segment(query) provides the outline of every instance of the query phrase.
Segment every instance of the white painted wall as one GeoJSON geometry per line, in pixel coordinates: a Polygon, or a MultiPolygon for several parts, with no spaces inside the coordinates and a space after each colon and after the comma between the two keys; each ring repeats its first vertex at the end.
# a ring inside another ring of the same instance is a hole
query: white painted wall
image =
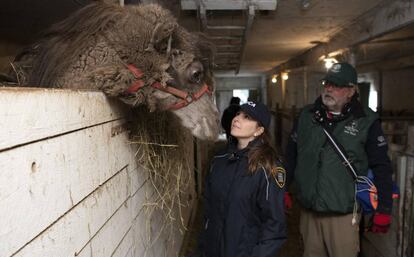
{"type": "MultiPolygon", "coordinates": [[[[16,88],[0,88],[0,252],[0,256],[60,257],[71,256],[140,256],[156,257],[165,256],[177,256],[182,238],[178,224],[174,229],[173,238],[169,238],[170,233],[162,233],[153,245],[148,245],[150,235],[154,238],[160,228],[160,213],[157,213],[150,219],[146,213],[145,202],[154,196],[154,189],[149,181],[147,172],[137,164],[135,156],[137,152],[136,146],[129,144],[129,136],[124,126],[126,113],[122,105],[108,99],[100,92],[73,91],[64,90],[16,88]]],[[[190,208],[183,208],[184,224],[188,221],[190,208]]]]}

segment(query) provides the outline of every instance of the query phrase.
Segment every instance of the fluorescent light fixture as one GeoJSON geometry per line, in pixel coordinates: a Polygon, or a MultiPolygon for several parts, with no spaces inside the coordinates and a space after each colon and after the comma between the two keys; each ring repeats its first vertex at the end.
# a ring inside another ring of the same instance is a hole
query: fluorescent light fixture
{"type": "Polygon", "coordinates": [[[307,10],[310,6],[310,0],[301,0],[301,6],[302,10],[307,10]]]}

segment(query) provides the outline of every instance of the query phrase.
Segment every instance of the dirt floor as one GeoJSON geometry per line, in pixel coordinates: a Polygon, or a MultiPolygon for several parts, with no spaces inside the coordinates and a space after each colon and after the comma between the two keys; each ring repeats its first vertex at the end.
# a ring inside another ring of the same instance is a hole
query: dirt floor
{"type": "Polygon", "coordinates": [[[298,204],[294,200],[293,207],[289,210],[287,214],[288,230],[288,238],[281,250],[278,257],[301,257],[303,253],[303,247],[300,236],[299,228],[299,224],[300,212],[298,204]]]}

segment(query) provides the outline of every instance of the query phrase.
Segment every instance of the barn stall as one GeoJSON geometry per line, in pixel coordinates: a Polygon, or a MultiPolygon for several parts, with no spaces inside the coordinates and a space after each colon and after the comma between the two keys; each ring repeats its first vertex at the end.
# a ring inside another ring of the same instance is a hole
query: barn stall
{"type": "MultiPolygon", "coordinates": [[[[217,106],[222,110],[236,90],[248,91],[250,98],[266,102],[274,114],[274,141],[282,153],[290,132],[292,121],[302,107],[311,102],[320,94],[320,79],[326,71],[323,65],[331,57],[355,64],[360,75],[358,79],[364,92],[365,104],[373,100],[382,119],[390,144],[395,176],[401,192],[401,198],[395,202],[391,232],[383,236],[371,235],[364,243],[364,256],[413,256],[414,235],[413,180],[414,169],[413,144],[407,137],[413,138],[413,91],[411,87],[414,50],[413,46],[414,16],[412,2],[407,0],[327,1],[312,0],[256,1],[254,6],[241,5],[247,1],[201,0],[158,0],[167,6],[187,29],[194,31],[203,31],[213,37],[218,50],[215,71],[217,106]],[[193,2],[203,3],[198,10],[193,2]],[[259,3],[272,3],[266,7],[259,3]]],[[[188,206],[180,210],[175,208],[172,213],[181,213],[183,220],[178,222],[176,237],[169,237],[166,231],[155,244],[144,245],[145,240],[134,235],[150,237],[144,215],[152,212],[148,208],[158,193],[148,179],[151,173],[131,157],[140,176],[135,174],[136,197],[141,197],[134,212],[138,219],[128,222],[135,225],[124,230],[129,232],[123,238],[108,228],[113,239],[103,239],[104,243],[95,243],[118,211],[109,211],[95,228],[94,233],[87,231],[87,239],[79,240],[81,232],[68,233],[69,230],[52,228],[70,218],[62,219],[79,208],[84,208],[85,214],[94,208],[80,207],[83,201],[104,190],[105,185],[124,172],[123,167],[130,173],[131,165],[118,166],[98,181],[90,178],[87,189],[67,192],[69,187],[56,187],[56,192],[66,192],[63,198],[70,200],[50,202],[42,207],[38,204],[19,212],[14,210],[35,201],[31,199],[30,186],[25,187],[29,193],[23,202],[11,201],[13,192],[20,192],[23,185],[39,184],[40,170],[44,175],[45,164],[40,166],[39,158],[27,158],[16,152],[12,160],[9,153],[40,143],[114,123],[116,118],[104,118],[93,125],[65,125],[68,129],[38,136],[38,123],[56,119],[57,124],[71,124],[80,122],[61,122],[58,114],[75,107],[62,108],[62,100],[56,112],[32,114],[41,109],[30,107],[27,102],[36,101],[36,106],[50,98],[45,94],[38,98],[24,97],[19,108],[11,93],[16,89],[2,89],[1,97],[2,113],[2,128],[7,128],[2,135],[9,143],[2,143],[1,148],[2,163],[5,176],[1,181],[1,217],[6,217],[0,232],[0,257],[6,249],[9,256],[19,256],[32,250],[23,249],[37,249],[37,257],[44,248],[46,252],[52,249],[50,241],[70,240],[49,236],[52,231],[59,231],[63,237],[81,241],[80,243],[63,243],[65,247],[70,244],[69,255],[98,251],[103,247],[117,249],[113,251],[99,252],[99,256],[160,256],[164,253],[176,254],[186,223],[190,224],[195,211],[192,205],[194,185],[192,181],[188,193],[188,206]],[[25,119],[15,118],[14,124],[7,115],[20,109],[28,115],[25,119]],[[37,179],[12,182],[22,173],[37,179]],[[13,165],[24,166],[28,171],[19,173],[12,171],[13,165]],[[176,243],[174,248],[165,244],[165,238],[176,243]],[[73,204],[69,196],[81,191],[73,204]],[[169,248],[162,253],[155,253],[154,249],[169,248]],[[12,138],[29,138],[11,143],[12,138]],[[115,247],[109,247],[109,240],[114,240],[115,247]],[[58,211],[50,209],[55,204],[59,207],[58,211]],[[11,229],[4,227],[5,222],[11,229]]],[[[6,37],[0,41],[0,70],[8,70],[10,62],[22,46],[32,41],[36,32],[65,17],[71,12],[93,1],[88,0],[42,1],[21,0],[17,1],[2,1],[0,30],[6,37]]],[[[124,124],[129,124],[122,106],[101,96],[102,101],[108,101],[110,112],[120,109],[121,126],[114,125],[107,137],[111,141],[125,139],[121,148],[113,146],[118,154],[101,154],[95,159],[126,158],[123,149],[132,155],[147,145],[136,139],[140,144],[132,144],[133,139],[124,124]]],[[[196,157],[188,153],[190,166],[196,166],[198,171],[207,164],[207,150],[190,139],[185,150],[197,152],[196,157]]],[[[300,251],[298,233],[291,233],[286,247],[300,251]]],[[[81,167],[83,176],[90,176],[92,170],[110,169],[99,163],[90,168],[81,167]]],[[[130,4],[156,2],[151,0],[125,0],[126,5],[130,4]]],[[[200,194],[202,177],[195,173],[196,189],[200,194]]],[[[100,151],[112,145],[104,141],[103,145],[95,146],[100,151]]],[[[289,219],[294,231],[298,223],[291,215],[289,219]]],[[[49,179],[48,188],[63,179],[49,179]]],[[[287,250],[283,256],[302,256],[287,250]]],[[[77,91],[79,97],[96,93],[77,91]]],[[[70,95],[74,91],[44,91],[37,89],[41,92],[65,92],[70,95]]],[[[21,89],[25,96],[34,89],[21,89]]],[[[126,194],[133,195],[131,187],[126,187],[126,194]]],[[[89,216],[82,216],[83,220],[98,220],[89,216]]],[[[124,3],[124,1],[108,0],[104,2],[124,3]]],[[[49,100],[47,111],[54,100],[49,100]]],[[[50,130],[55,126],[43,125],[50,130]]],[[[89,107],[95,112],[100,108],[89,107]]],[[[106,112],[100,111],[95,118],[106,112]]],[[[52,169],[51,174],[55,174],[57,169],[52,169]]],[[[69,118],[76,121],[80,117],[69,118]]],[[[124,220],[131,220],[131,215],[124,220]]]]}
{"type": "Polygon", "coordinates": [[[141,109],[132,114],[122,103],[107,98],[102,92],[30,88],[4,88],[0,89],[0,111],[2,132],[0,136],[0,211],[0,256],[177,256],[186,227],[190,219],[195,194],[194,179],[193,137],[184,129],[178,129],[170,133],[164,133],[176,120],[166,114],[150,114],[141,109]],[[130,122],[141,118],[139,123],[130,122]],[[175,156],[175,161],[170,161],[171,156],[175,156]]]}

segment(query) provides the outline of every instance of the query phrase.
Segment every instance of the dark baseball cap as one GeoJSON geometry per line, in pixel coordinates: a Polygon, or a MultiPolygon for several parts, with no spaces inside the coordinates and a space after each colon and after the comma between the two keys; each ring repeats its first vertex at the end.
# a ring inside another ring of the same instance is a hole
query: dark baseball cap
{"type": "Polygon", "coordinates": [[[354,67],[348,63],[344,62],[342,63],[336,63],[330,68],[325,76],[322,80],[323,83],[330,82],[340,87],[351,87],[355,85],[357,85],[357,73],[354,67]]]}
{"type": "Polygon", "coordinates": [[[271,114],[267,107],[262,103],[258,102],[248,101],[248,102],[240,106],[240,111],[242,111],[249,115],[251,118],[258,122],[260,126],[262,126],[267,129],[270,125],[271,118],[271,114]]]}

